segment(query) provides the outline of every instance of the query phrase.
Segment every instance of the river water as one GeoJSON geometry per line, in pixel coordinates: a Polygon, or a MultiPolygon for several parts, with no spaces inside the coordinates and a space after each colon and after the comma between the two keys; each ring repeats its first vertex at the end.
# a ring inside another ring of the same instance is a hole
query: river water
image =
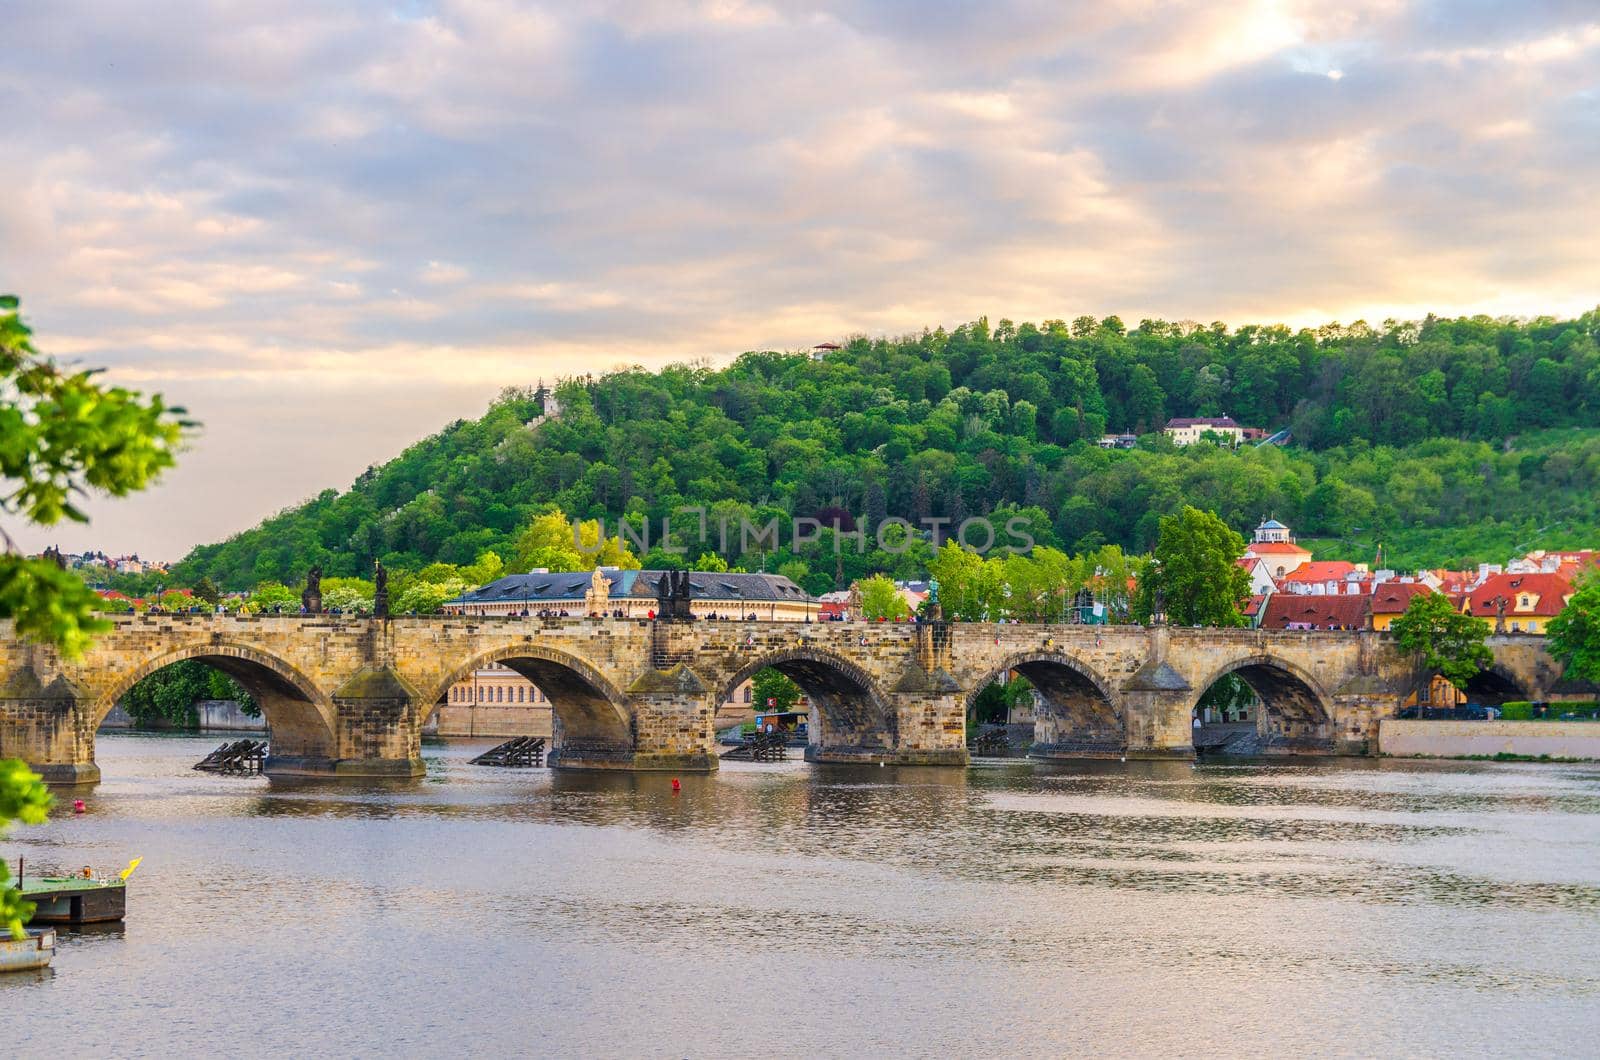
{"type": "Polygon", "coordinates": [[[64,937],[52,970],[0,979],[0,1039],[8,1055],[579,1056],[939,1055],[1597,1055],[1600,1041],[1600,767],[1325,760],[1314,764],[980,763],[966,770],[731,764],[715,777],[619,776],[493,770],[466,762],[483,744],[428,745],[425,780],[381,785],[211,777],[189,769],[218,739],[100,736],[103,779],[78,817],[63,803],[47,825],[14,830],[3,851],[41,868],[115,868],[142,854],[122,928],[64,937]]]}

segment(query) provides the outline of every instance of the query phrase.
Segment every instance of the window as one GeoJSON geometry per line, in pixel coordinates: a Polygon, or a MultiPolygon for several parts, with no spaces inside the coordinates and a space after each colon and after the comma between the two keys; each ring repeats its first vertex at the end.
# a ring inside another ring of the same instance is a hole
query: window
{"type": "Polygon", "coordinates": [[[525,688],[519,686],[517,689],[517,702],[521,703],[525,701],[525,688]]]}
{"type": "Polygon", "coordinates": [[[1520,622],[1513,621],[1511,625],[1511,630],[1514,632],[1520,632],[1521,626],[1520,622]]]}
{"type": "Polygon", "coordinates": [[[486,698],[486,688],[480,686],[478,689],[478,702],[484,702],[486,698]]]}
{"type": "Polygon", "coordinates": [[[753,693],[753,686],[747,683],[744,689],[743,696],[743,702],[747,704],[752,703],[753,693]]]}

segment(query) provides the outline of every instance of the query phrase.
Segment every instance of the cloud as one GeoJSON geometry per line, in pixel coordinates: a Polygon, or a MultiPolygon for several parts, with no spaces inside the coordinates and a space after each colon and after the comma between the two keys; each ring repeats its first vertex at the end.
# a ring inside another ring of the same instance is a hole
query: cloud
{"type": "Polygon", "coordinates": [[[991,3],[801,0],[544,4],[483,0],[188,2],[167,5],[21,4],[7,12],[7,165],[0,170],[0,283],[20,294],[44,347],[181,400],[216,429],[164,488],[108,512],[162,511],[165,520],[112,514],[89,532],[101,544],[167,555],[350,477],[349,453],[373,459],[485,401],[502,386],[607,365],[801,347],[856,331],[900,333],[987,315],[1023,319],[1101,315],[1305,323],[1439,312],[1573,313],[1593,305],[1600,186],[1580,178],[1600,161],[1600,20],[1591,3],[1412,0],[1193,2],[1007,0],[991,3]],[[286,400],[314,436],[279,474],[250,461],[277,453],[286,400]],[[214,519],[214,492],[252,488],[214,519]],[[255,470],[222,483],[233,456],[255,470]]]}

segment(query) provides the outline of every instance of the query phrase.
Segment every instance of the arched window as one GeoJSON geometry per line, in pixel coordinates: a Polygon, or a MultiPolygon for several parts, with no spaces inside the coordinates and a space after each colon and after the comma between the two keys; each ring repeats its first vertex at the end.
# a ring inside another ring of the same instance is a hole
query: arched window
{"type": "Polygon", "coordinates": [[[478,700],[480,703],[485,701],[487,689],[481,685],[478,689],[478,700]]]}

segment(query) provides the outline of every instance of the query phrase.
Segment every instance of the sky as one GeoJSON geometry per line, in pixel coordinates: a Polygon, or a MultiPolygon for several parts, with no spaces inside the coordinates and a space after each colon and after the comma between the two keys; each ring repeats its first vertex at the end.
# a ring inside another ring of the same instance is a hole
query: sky
{"type": "Polygon", "coordinates": [[[1448,314],[1571,315],[1600,304],[1600,7],[1591,0],[1404,0],[1176,2],[1032,0],[532,4],[494,0],[165,3],[8,0],[1,8],[0,292],[17,293],[42,351],[182,405],[204,425],[174,471],[140,497],[92,503],[90,527],[7,527],[25,549],[51,544],[171,559],[356,476],[456,418],[477,415],[501,388],[632,364],[727,360],[748,349],[796,349],[858,333],[896,335],[971,320],[1095,317],[1304,324],[1448,314]]]}

